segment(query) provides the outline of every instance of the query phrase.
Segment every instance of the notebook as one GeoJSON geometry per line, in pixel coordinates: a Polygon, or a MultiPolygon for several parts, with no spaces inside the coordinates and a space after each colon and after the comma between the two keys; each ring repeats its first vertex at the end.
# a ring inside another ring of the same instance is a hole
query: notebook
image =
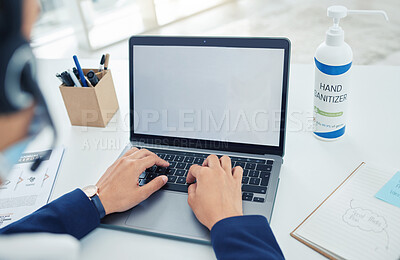
{"type": "Polygon", "coordinates": [[[383,259],[388,260],[393,259],[400,260],[400,208],[386,202],[375,197],[378,191],[395,175],[396,171],[384,171],[362,163],[344,180],[342,184],[309,215],[290,235],[296,239],[327,257],[331,259],[383,259]]]}

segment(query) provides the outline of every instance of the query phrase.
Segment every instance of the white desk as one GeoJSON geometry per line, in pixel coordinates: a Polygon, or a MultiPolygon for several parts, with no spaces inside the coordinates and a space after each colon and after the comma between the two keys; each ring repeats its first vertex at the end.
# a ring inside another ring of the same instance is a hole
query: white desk
{"type": "MultiPolygon", "coordinates": [[[[287,259],[323,259],[322,256],[290,237],[289,233],[358,165],[363,161],[400,169],[400,101],[400,67],[368,66],[354,66],[353,71],[354,81],[349,102],[350,116],[348,120],[347,133],[342,140],[335,142],[321,142],[311,135],[313,98],[313,69],[311,65],[292,65],[289,92],[289,110],[287,132],[286,153],[281,174],[281,179],[271,223],[272,228],[287,259]]],[[[129,91],[128,74],[128,62],[111,60],[110,64],[116,88],[120,109],[106,128],[71,127],[58,87],[59,83],[54,74],[74,66],[72,58],[67,60],[39,60],[39,80],[47,98],[60,135],[59,144],[66,145],[66,151],[54,191],[53,199],[78,187],[94,184],[107,168],[117,157],[129,139],[128,95],[129,91]]],[[[82,240],[82,259],[215,259],[211,246],[197,244],[120,231],[98,228],[82,240]]],[[[82,60],[82,66],[97,68],[97,60],[82,60]]]]}

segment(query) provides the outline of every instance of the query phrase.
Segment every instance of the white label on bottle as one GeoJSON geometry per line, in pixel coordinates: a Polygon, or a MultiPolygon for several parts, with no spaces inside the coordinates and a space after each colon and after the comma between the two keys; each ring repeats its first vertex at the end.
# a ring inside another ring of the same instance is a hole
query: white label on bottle
{"type": "Polygon", "coordinates": [[[351,62],[348,68],[344,73],[337,75],[329,75],[322,72],[321,69],[331,70],[331,74],[335,74],[335,66],[322,65],[326,67],[315,68],[315,78],[314,101],[314,133],[318,136],[325,139],[335,139],[343,135],[345,130],[345,125],[347,113],[346,108],[347,108],[348,94],[347,88],[350,74],[350,70],[351,62]]]}

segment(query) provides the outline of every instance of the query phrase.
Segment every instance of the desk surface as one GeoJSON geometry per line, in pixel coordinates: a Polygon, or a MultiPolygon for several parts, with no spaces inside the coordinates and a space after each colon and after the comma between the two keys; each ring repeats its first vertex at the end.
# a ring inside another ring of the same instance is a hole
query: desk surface
{"type": "MultiPolygon", "coordinates": [[[[349,117],[344,138],[335,142],[322,142],[312,136],[313,78],[313,67],[309,65],[292,65],[290,74],[289,103],[286,150],[271,226],[287,259],[324,259],[322,256],[290,237],[289,233],[340,184],[349,173],[363,161],[387,168],[400,168],[400,137],[398,132],[400,128],[400,101],[400,67],[370,66],[353,66],[353,83],[349,99],[349,117]]],[[[38,60],[39,80],[46,97],[60,135],[58,143],[65,146],[66,150],[52,198],[54,199],[76,188],[95,183],[107,168],[115,160],[129,140],[128,62],[111,60],[110,65],[116,88],[120,109],[106,128],[96,128],[71,126],[58,88],[59,82],[53,75],[75,65],[72,60],[38,60]]],[[[127,232],[98,228],[82,240],[82,259],[188,259],[189,254],[191,259],[215,259],[211,246],[192,243],[127,232]]],[[[81,60],[84,67],[98,67],[96,60],[81,60]]],[[[44,136],[34,143],[38,146],[42,145],[44,136]]]]}

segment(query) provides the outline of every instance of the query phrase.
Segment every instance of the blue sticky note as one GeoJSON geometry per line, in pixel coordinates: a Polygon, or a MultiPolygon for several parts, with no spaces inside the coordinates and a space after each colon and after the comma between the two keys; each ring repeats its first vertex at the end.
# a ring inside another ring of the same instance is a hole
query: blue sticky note
{"type": "Polygon", "coordinates": [[[399,171],[379,190],[375,196],[377,198],[382,200],[395,206],[400,207],[400,171],[399,171]]]}

